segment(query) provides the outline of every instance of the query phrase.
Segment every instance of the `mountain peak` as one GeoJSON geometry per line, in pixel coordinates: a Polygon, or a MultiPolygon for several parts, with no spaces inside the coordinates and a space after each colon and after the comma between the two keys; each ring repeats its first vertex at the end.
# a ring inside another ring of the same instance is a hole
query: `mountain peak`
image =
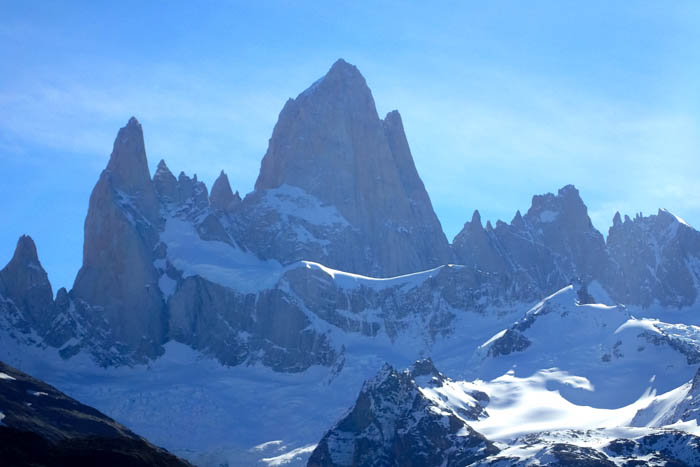
{"type": "Polygon", "coordinates": [[[365,79],[357,67],[339,58],[332,66],[326,74],[311,85],[294,99],[290,99],[284,108],[292,107],[305,101],[312,101],[317,103],[305,105],[330,107],[341,110],[366,113],[368,112],[378,118],[372,95],[365,79]]]}
{"type": "Polygon", "coordinates": [[[21,265],[38,264],[39,262],[36,246],[32,238],[27,235],[23,235],[19,238],[13,257],[12,262],[15,262],[21,265]]]}
{"type": "Polygon", "coordinates": [[[661,218],[665,218],[669,219],[673,222],[676,222],[684,226],[689,227],[691,226],[684,220],[666,209],[662,208],[661,207],[658,211],[657,216],[661,218]]]}
{"type": "Polygon", "coordinates": [[[568,184],[558,190],[558,196],[563,197],[575,197],[580,199],[580,197],[578,189],[572,184],[568,184]]]}
{"type": "Polygon", "coordinates": [[[477,225],[477,223],[479,227],[482,227],[482,222],[480,214],[478,210],[475,210],[473,213],[471,221],[472,226],[473,225],[477,225]]]}
{"type": "Polygon", "coordinates": [[[362,76],[358,68],[354,65],[349,63],[342,58],[339,58],[331,67],[328,72],[326,76],[330,75],[335,74],[343,75],[347,77],[354,76],[352,77],[362,76]]]}
{"type": "Polygon", "coordinates": [[[120,129],[114,142],[113,149],[106,169],[112,173],[119,188],[130,194],[144,193],[150,189],[151,180],[147,162],[142,126],[135,117],[131,117],[126,125],[120,129]]]}
{"type": "Polygon", "coordinates": [[[541,223],[551,223],[558,219],[562,220],[567,219],[572,222],[579,223],[581,227],[586,227],[590,222],[587,211],[587,208],[574,185],[566,185],[558,190],[557,195],[550,193],[533,196],[531,206],[524,217],[530,222],[541,223]]]}
{"type": "Polygon", "coordinates": [[[156,174],[163,173],[163,172],[172,174],[172,173],[168,167],[164,159],[161,159],[158,164],[157,167],[156,174]]]}
{"type": "Polygon", "coordinates": [[[153,177],[153,182],[154,188],[158,196],[162,201],[169,202],[174,202],[178,199],[177,186],[177,180],[162,158],[158,164],[157,169],[153,177]]]}
{"type": "Polygon", "coordinates": [[[227,176],[222,169],[221,173],[212,186],[210,196],[210,203],[215,209],[226,210],[230,208],[236,199],[235,195],[233,193],[227,176]]]}
{"type": "Polygon", "coordinates": [[[619,212],[620,211],[617,211],[614,216],[613,219],[613,226],[617,226],[621,224],[622,222],[621,216],[619,212]]]}
{"type": "Polygon", "coordinates": [[[522,226],[523,222],[522,216],[520,210],[517,210],[515,215],[511,222],[511,226],[518,227],[522,226]]]}
{"type": "Polygon", "coordinates": [[[398,110],[393,110],[389,112],[388,112],[384,119],[385,124],[392,124],[399,125],[403,126],[402,119],[400,114],[398,110]]]}
{"type": "MultiPolygon", "coordinates": [[[[276,124],[255,185],[256,192],[288,185],[300,188],[323,204],[334,206],[348,222],[368,239],[368,244],[358,246],[349,253],[347,243],[339,255],[354,256],[345,263],[332,263],[337,268],[351,268],[353,272],[368,274],[397,275],[449,262],[452,254],[424,186],[417,172],[398,112],[390,112],[384,121],[380,119],[370,90],[357,68],[340,59],[331,68],[328,73],[296,98],[286,103],[276,124]]],[[[322,262],[326,258],[314,258],[322,262]]]]}
{"type": "Polygon", "coordinates": [[[445,379],[444,375],[435,367],[434,363],[430,357],[416,361],[409,369],[412,378],[417,379],[421,377],[435,378],[441,382],[445,379]]]}
{"type": "Polygon", "coordinates": [[[13,300],[17,306],[23,307],[27,317],[33,322],[38,324],[38,328],[44,329],[47,314],[53,304],[53,293],[48,277],[39,260],[35,243],[29,235],[22,235],[19,239],[12,259],[0,272],[0,293],[13,300]]]}

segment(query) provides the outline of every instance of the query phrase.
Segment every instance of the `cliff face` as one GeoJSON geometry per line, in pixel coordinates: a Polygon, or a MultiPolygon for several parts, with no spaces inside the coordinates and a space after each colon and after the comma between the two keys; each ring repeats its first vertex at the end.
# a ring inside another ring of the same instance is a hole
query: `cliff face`
{"type": "Polygon", "coordinates": [[[633,220],[626,215],[623,221],[618,213],[609,232],[607,245],[612,263],[606,278],[606,282],[619,302],[648,306],[655,302],[664,306],[678,307],[693,305],[697,301],[700,282],[700,233],[688,225],[681,219],[661,208],[656,215],[645,216],[637,215],[633,220]]]}
{"type": "Polygon", "coordinates": [[[48,277],[39,260],[36,247],[31,237],[24,235],[18,241],[12,260],[0,272],[0,295],[12,301],[14,305],[24,313],[24,319],[43,336],[49,328],[54,315],[53,310],[53,297],[52,288],[49,282],[48,277]]]}
{"type": "Polygon", "coordinates": [[[109,162],[92,192],[85,225],[83,264],[76,278],[72,293],[75,298],[101,310],[108,322],[117,340],[149,357],[157,356],[166,335],[166,318],[163,298],[158,286],[158,273],[153,265],[160,224],[160,205],[149,174],[141,125],[133,117],[118,133],[109,162]]]}
{"type": "MultiPolygon", "coordinates": [[[[452,254],[422,182],[416,171],[398,111],[390,112],[383,121],[379,118],[370,89],[356,67],[339,59],[326,75],[297,97],[286,102],[275,127],[255,187],[257,195],[289,185],[316,199],[323,205],[336,208],[353,234],[340,235],[344,240],[330,238],[327,253],[298,259],[318,261],[343,270],[380,276],[390,276],[422,270],[449,262],[452,254]]],[[[248,203],[257,204],[259,197],[252,197],[248,203]]]]}
{"type": "Polygon", "coordinates": [[[39,260],[35,244],[31,237],[24,235],[19,238],[13,257],[9,262],[0,272],[0,324],[0,328],[4,327],[25,334],[35,333],[37,337],[44,339],[51,344],[60,343],[54,334],[57,325],[55,321],[58,311],[54,304],[52,289],[48,277],[39,260]]]}
{"type": "Polygon", "coordinates": [[[589,282],[603,277],[608,264],[608,260],[604,238],[593,226],[577,189],[570,184],[559,190],[556,195],[550,193],[533,197],[531,207],[523,217],[518,211],[510,224],[499,221],[494,229],[489,223],[484,230],[477,210],[472,219],[454,239],[453,246],[458,260],[464,264],[487,271],[509,274],[519,278],[523,286],[539,290],[542,295],[547,295],[574,281],[589,282]]]}

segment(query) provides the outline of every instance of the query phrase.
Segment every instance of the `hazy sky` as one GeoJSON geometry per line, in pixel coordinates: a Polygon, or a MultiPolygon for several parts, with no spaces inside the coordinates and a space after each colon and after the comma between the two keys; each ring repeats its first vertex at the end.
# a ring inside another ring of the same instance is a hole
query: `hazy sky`
{"type": "Polygon", "coordinates": [[[392,109],[400,110],[416,163],[449,240],[478,207],[484,220],[510,220],[517,209],[527,210],[532,195],[552,191],[571,182],[578,187],[596,226],[605,234],[615,211],[652,213],[664,206],[698,228],[700,224],[700,2],[587,1],[401,2],[177,2],[173,1],[43,2],[0,0],[0,196],[3,218],[0,228],[0,267],[8,261],[22,232],[33,236],[54,287],[70,287],[81,262],[83,226],[90,193],[107,161],[116,132],[133,114],[142,122],[151,169],[164,157],[174,172],[196,173],[210,186],[221,168],[228,173],[233,187],[243,193],[251,191],[276,118],[287,98],[296,96],[341,57],[358,66],[371,88],[381,116],[392,109]]]}

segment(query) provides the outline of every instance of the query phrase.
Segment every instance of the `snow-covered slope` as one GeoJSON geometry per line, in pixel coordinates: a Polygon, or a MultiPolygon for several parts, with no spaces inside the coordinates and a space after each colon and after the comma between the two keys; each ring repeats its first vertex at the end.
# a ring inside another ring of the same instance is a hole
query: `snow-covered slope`
{"type": "Polygon", "coordinates": [[[581,303],[581,297],[593,298],[587,291],[569,286],[538,303],[510,326],[502,330],[479,346],[470,363],[471,369],[465,373],[471,377],[493,378],[511,370],[520,376],[527,376],[542,369],[555,368],[587,377],[596,391],[583,391],[564,387],[561,392],[573,401],[601,407],[614,407],[631,403],[648,390],[665,392],[681,385],[692,377],[700,360],[700,328],[691,325],[671,324],[648,318],[635,318],[631,313],[643,310],[592,303],[581,303]]]}
{"type": "Polygon", "coordinates": [[[559,391],[551,388],[552,384],[595,391],[588,379],[558,370],[542,370],[528,377],[516,377],[512,371],[491,381],[453,381],[436,370],[429,361],[420,361],[410,370],[399,372],[387,366],[364,385],[353,408],[327,432],[310,458],[309,465],[405,465],[400,456],[409,453],[412,464],[456,466],[477,465],[644,465],[696,465],[700,460],[700,429],[695,421],[664,426],[639,428],[634,426],[637,411],[652,406],[657,399],[648,394],[631,404],[613,409],[604,409],[575,404],[565,399],[559,391]],[[435,417],[446,417],[440,428],[432,424],[435,417]]]}

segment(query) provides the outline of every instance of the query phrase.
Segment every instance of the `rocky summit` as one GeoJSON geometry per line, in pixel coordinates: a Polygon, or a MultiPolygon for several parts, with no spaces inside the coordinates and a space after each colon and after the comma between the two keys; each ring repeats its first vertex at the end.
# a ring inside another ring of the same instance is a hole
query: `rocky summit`
{"type": "Polygon", "coordinates": [[[90,307],[105,317],[117,341],[149,357],[156,357],[167,332],[164,303],[158,287],[158,274],[153,264],[161,225],[160,206],[148,169],[142,127],[134,117],[118,132],[107,167],[102,173],[91,194],[85,226],[85,235],[82,266],[76,278],[71,294],[81,307],[90,307]]]}
{"type": "MultiPolygon", "coordinates": [[[[200,465],[400,465],[631,465],[639,460],[654,465],[697,465],[698,367],[700,360],[700,233],[665,208],[650,216],[615,216],[606,238],[594,228],[579,190],[572,185],[532,197],[530,209],[508,221],[485,222],[477,209],[449,245],[416,169],[398,111],[379,118],[368,84],[355,66],[339,59],[324,76],[282,107],[253,191],[241,198],[223,169],[210,189],[195,174],[174,171],[161,159],[151,177],[141,124],[133,117],[118,131],[111,154],[91,194],[85,223],[83,261],[72,289],[54,292],[32,238],[22,235],[12,258],[0,272],[0,358],[42,378],[200,465]]],[[[0,427],[11,416],[0,406],[0,427]]],[[[28,400],[12,392],[18,408],[28,400]]]]}
{"type": "MultiPolygon", "coordinates": [[[[266,192],[290,186],[318,200],[322,205],[333,206],[345,221],[340,228],[350,232],[338,233],[343,240],[335,240],[322,233],[316,237],[321,242],[330,241],[325,251],[305,257],[282,253],[284,261],[303,260],[317,261],[338,269],[382,277],[404,274],[445,264],[451,260],[450,248],[423,184],[416,170],[399,113],[392,111],[383,120],[378,116],[371,90],[357,68],[341,59],[334,64],[327,74],[294,99],[287,101],[276,124],[255,185],[255,197],[248,202],[254,202],[266,192]]],[[[291,242],[288,248],[297,249],[291,242]]]]}
{"type": "Polygon", "coordinates": [[[487,271],[511,274],[523,283],[523,287],[537,288],[543,296],[552,293],[575,280],[591,281],[602,277],[608,262],[604,238],[593,226],[577,189],[570,184],[559,190],[557,194],[534,195],[531,207],[524,216],[517,212],[510,224],[498,220],[495,227],[483,228],[478,211],[455,238],[453,244],[459,262],[487,271]]]}
{"type": "Polygon", "coordinates": [[[337,466],[387,466],[414,465],[418,466],[461,465],[471,465],[487,457],[498,453],[499,449],[482,435],[473,430],[467,423],[469,417],[448,408],[443,404],[438,403],[422,392],[415,380],[421,376],[429,376],[441,386],[440,376],[430,362],[420,361],[413,370],[400,372],[386,365],[376,376],[365,383],[354,406],[346,416],[327,432],[308,460],[308,467],[337,466]],[[428,364],[437,376],[420,374],[428,364]]]}

